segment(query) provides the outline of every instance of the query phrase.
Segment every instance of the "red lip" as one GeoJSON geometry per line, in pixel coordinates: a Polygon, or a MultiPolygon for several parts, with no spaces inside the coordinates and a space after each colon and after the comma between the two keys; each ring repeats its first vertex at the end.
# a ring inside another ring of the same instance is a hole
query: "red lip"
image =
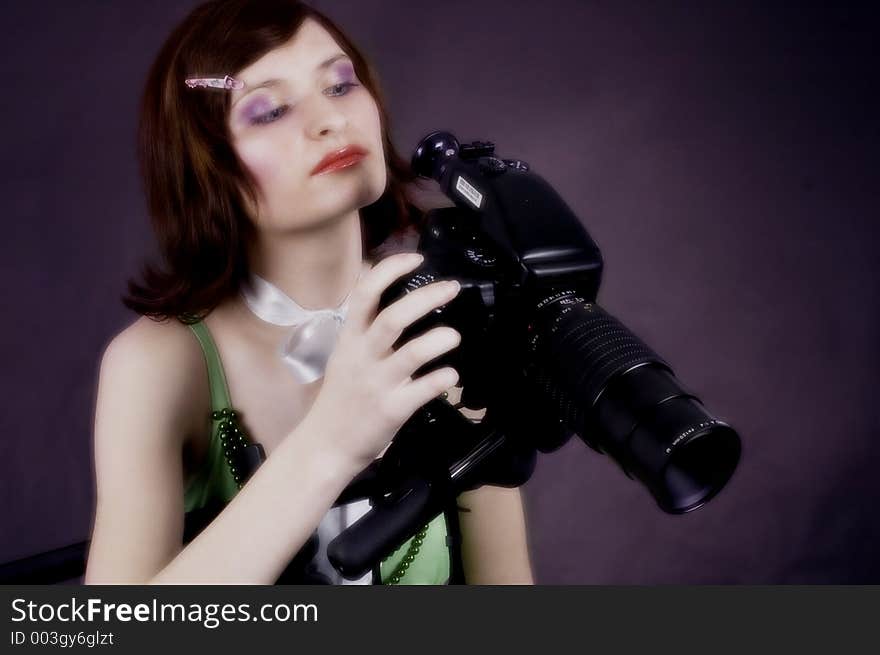
{"type": "Polygon", "coordinates": [[[329,153],[312,169],[310,174],[315,175],[333,168],[335,164],[338,164],[337,168],[345,164],[350,164],[355,163],[368,154],[368,150],[356,145],[349,145],[329,153]]]}

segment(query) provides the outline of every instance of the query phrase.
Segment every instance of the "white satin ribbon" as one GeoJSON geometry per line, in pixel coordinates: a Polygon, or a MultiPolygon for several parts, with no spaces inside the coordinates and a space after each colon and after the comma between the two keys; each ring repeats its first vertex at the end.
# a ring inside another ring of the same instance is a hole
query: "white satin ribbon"
{"type": "Polygon", "coordinates": [[[291,328],[279,344],[278,352],[283,362],[288,366],[296,380],[302,384],[308,384],[323,377],[327,362],[338,338],[338,334],[347,313],[350,293],[336,309],[309,310],[300,306],[276,286],[255,274],[251,274],[249,282],[242,285],[241,294],[248,308],[260,319],[272,324],[291,328]]]}

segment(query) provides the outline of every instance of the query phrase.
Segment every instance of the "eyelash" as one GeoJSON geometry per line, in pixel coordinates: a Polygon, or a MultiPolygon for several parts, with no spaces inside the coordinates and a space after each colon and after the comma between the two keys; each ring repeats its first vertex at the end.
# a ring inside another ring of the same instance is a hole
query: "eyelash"
{"type": "MultiPolygon", "coordinates": [[[[255,117],[250,121],[252,125],[259,126],[268,125],[274,123],[286,114],[289,109],[289,105],[282,105],[270,111],[255,117]],[[278,110],[284,110],[281,114],[277,115],[278,110]],[[276,115],[278,117],[271,118],[276,115]]],[[[332,89],[342,87],[348,89],[359,86],[359,84],[351,82],[344,82],[328,87],[332,89]]],[[[338,95],[347,95],[347,90],[345,93],[337,94],[338,95]]]]}

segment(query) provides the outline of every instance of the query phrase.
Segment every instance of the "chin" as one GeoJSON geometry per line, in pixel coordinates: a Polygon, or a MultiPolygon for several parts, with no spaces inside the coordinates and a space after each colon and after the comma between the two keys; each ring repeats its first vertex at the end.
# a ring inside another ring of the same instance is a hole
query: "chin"
{"type": "MultiPolygon", "coordinates": [[[[387,188],[387,174],[383,167],[378,171],[368,171],[352,180],[339,180],[332,192],[322,191],[319,198],[324,201],[313,205],[304,212],[313,219],[296,225],[291,225],[289,221],[278,221],[285,227],[307,228],[314,227],[372,204],[381,198],[387,188]]],[[[291,198],[290,202],[296,205],[295,198],[291,198]]]]}

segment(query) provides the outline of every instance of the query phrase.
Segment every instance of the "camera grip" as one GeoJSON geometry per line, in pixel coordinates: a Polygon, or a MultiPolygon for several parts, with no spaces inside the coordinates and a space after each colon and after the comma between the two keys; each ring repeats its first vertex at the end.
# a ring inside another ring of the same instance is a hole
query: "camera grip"
{"type": "Polygon", "coordinates": [[[407,485],[385,497],[378,499],[372,509],[328,544],[327,557],[331,564],[347,579],[355,579],[365,574],[377,562],[388,555],[417,532],[419,528],[432,519],[441,511],[439,500],[428,482],[420,479],[411,479],[407,485]]]}

